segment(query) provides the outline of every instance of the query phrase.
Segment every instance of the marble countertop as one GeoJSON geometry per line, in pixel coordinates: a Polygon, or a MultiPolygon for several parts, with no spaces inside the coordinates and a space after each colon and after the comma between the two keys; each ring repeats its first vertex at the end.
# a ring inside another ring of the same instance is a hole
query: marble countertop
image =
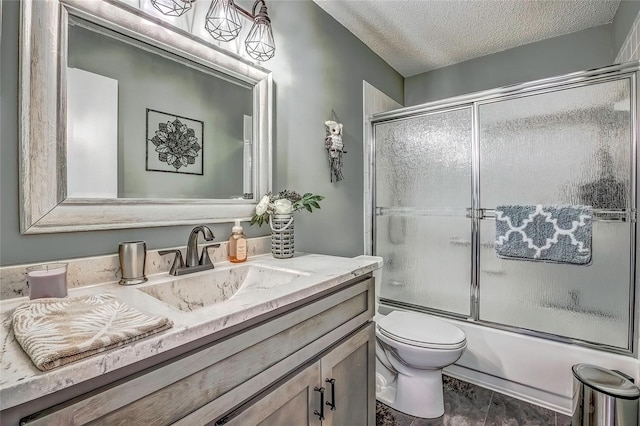
{"type": "Polygon", "coordinates": [[[150,276],[147,283],[137,286],[119,286],[116,281],[70,289],[69,298],[106,292],[114,295],[131,306],[154,315],[164,315],[175,323],[172,328],[138,341],[44,372],[37,369],[14,338],[11,325],[11,314],[16,307],[28,299],[24,297],[0,302],[0,317],[2,321],[2,330],[0,354],[0,409],[6,409],[63,389],[194,341],[287,305],[292,304],[338,285],[352,278],[364,275],[381,267],[376,258],[364,256],[352,258],[297,253],[292,259],[275,259],[270,254],[253,257],[243,264],[297,273],[296,278],[286,284],[267,286],[255,286],[250,289],[243,289],[226,301],[190,311],[184,311],[159,300],[141,290],[158,284],[181,280],[206,280],[208,274],[235,266],[228,262],[215,263],[217,269],[175,277],[163,273],[150,276]]]}

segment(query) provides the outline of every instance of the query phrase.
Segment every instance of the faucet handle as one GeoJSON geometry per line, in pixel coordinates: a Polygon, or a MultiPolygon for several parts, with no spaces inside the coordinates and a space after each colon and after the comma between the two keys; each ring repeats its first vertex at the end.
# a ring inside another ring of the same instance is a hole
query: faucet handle
{"type": "Polygon", "coordinates": [[[213,248],[220,247],[220,243],[213,243],[215,244],[210,244],[203,246],[201,255],[199,261],[199,265],[212,265],[213,267],[213,263],[210,258],[208,251],[209,248],[213,248]]]}
{"type": "Polygon", "coordinates": [[[160,255],[164,255],[171,254],[175,253],[175,257],[169,272],[172,275],[177,275],[177,270],[184,267],[184,263],[180,249],[172,249],[170,250],[161,250],[158,252],[160,255]]]}

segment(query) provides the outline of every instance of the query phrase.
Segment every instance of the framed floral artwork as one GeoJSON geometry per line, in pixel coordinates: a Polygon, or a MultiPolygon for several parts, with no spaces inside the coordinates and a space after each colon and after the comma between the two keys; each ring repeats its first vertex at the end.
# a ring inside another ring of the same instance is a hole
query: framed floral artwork
{"type": "Polygon", "coordinates": [[[146,171],[153,171],[200,175],[203,175],[203,141],[204,123],[199,120],[192,119],[147,108],[146,113],[146,171]]]}

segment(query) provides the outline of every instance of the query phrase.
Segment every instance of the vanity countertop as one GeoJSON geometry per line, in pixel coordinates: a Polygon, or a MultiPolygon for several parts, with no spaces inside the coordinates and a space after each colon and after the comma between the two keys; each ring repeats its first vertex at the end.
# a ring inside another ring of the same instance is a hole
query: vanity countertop
{"type": "MultiPolygon", "coordinates": [[[[241,292],[224,302],[186,312],[164,303],[141,290],[139,286],[121,286],[116,282],[108,282],[69,290],[69,298],[106,292],[124,301],[131,306],[151,314],[166,316],[174,322],[173,328],[114,349],[44,372],[37,369],[14,338],[11,325],[11,314],[16,307],[29,299],[25,297],[0,302],[0,316],[2,320],[2,345],[0,349],[0,409],[6,409],[63,389],[110,372],[144,359],[176,348],[225,329],[328,290],[350,279],[367,274],[380,267],[375,258],[369,257],[348,258],[322,255],[297,253],[292,259],[275,259],[269,254],[250,258],[244,265],[299,271],[303,274],[287,284],[241,292]]],[[[174,278],[166,273],[150,276],[144,287],[159,283],[189,278],[205,277],[210,271],[205,271],[174,278]]],[[[216,270],[232,265],[228,262],[216,263],[216,270]]]]}

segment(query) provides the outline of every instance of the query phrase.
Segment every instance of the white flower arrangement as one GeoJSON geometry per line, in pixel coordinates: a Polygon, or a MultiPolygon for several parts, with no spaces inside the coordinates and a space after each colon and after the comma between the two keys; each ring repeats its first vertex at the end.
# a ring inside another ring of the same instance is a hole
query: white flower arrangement
{"type": "Polygon", "coordinates": [[[319,202],[325,198],[324,196],[314,195],[310,193],[306,193],[302,196],[297,192],[289,190],[285,190],[276,194],[268,193],[264,195],[256,207],[255,213],[251,220],[250,225],[257,224],[261,227],[263,223],[268,223],[272,214],[289,214],[304,209],[312,213],[313,208],[320,209],[319,202]]]}

